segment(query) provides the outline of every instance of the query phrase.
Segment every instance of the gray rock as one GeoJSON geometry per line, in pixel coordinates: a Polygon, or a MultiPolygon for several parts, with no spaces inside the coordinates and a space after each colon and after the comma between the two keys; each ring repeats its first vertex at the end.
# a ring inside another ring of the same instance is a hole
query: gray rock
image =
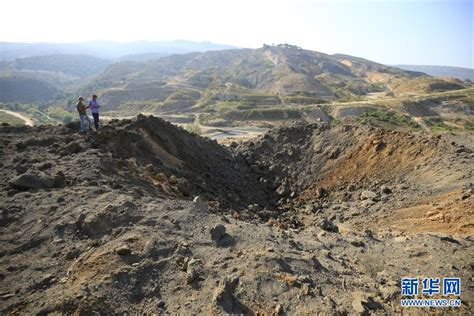
{"type": "Polygon", "coordinates": [[[258,204],[252,204],[248,206],[248,209],[253,212],[258,212],[260,208],[258,204]]]}
{"type": "Polygon", "coordinates": [[[121,245],[123,246],[120,246],[115,250],[118,255],[122,256],[126,256],[132,253],[131,249],[126,245],[121,245]]]}
{"type": "Polygon", "coordinates": [[[336,225],[330,220],[326,218],[319,222],[318,226],[322,229],[329,232],[339,232],[337,225],[336,225]]]}
{"type": "Polygon", "coordinates": [[[378,194],[372,191],[364,190],[360,195],[360,199],[363,200],[369,200],[376,201],[374,200],[378,199],[378,194]]]}
{"type": "Polygon", "coordinates": [[[236,289],[240,280],[236,277],[226,277],[220,281],[218,287],[215,289],[212,301],[213,306],[220,308],[227,314],[245,314],[249,311],[240,303],[234,295],[236,289]]]}
{"type": "Polygon", "coordinates": [[[203,199],[199,196],[196,196],[193,200],[194,205],[194,209],[200,212],[208,212],[208,204],[202,200],[203,199]]]}
{"type": "Polygon", "coordinates": [[[41,171],[43,171],[51,168],[52,166],[53,165],[49,162],[44,162],[46,163],[41,163],[36,166],[37,169],[41,171]]]}
{"type": "Polygon", "coordinates": [[[226,232],[226,227],[221,224],[219,224],[212,228],[211,228],[210,232],[212,240],[213,240],[216,242],[217,242],[224,236],[226,232]]]}
{"type": "Polygon", "coordinates": [[[202,276],[203,264],[202,260],[198,259],[190,259],[187,263],[186,271],[187,275],[186,279],[189,284],[192,283],[202,276]]]}
{"type": "Polygon", "coordinates": [[[49,175],[39,171],[29,171],[14,178],[9,181],[9,185],[14,188],[19,190],[38,189],[56,188],[63,187],[65,183],[65,176],[61,171],[54,176],[49,175]]]}
{"type": "Polygon", "coordinates": [[[390,194],[392,193],[391,189],[387,186],[386,185],[382,185],[380,188],[380,192],[386,194],[390,194]]]}
{"type": "Polygon", "coordinates": [[[78,153],[83,150],[79,143],[73,142],[59,149],[58,153],[60,156],[64,156],[73,154],[78,153]]]}

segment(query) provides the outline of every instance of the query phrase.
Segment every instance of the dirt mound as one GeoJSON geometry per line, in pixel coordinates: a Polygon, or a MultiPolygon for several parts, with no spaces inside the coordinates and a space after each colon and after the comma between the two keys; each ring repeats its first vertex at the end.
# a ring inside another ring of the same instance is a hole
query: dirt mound
{"type": "Polygon", "coordinates": [[[472,139],[465,138],[459,146],[454,135],[438,136],[418,135],[348,125],[296,124],[271,131],[260,139],[226,147],[189,133],[158,118],[140,116],[133,120],[113,121],[97,132],[80,135],[75,126],[0,127],[1,176],[0,189],[0,297],[2,314],[49,313],[80,314],[109,313],[186,314],[301,314],[372,313],[391,314],[400,312],[400,276],[456,276],[462,279],[462,307],[449,311],[472,313],[474,300],[466,285],[472,274],[469,255],[472,251],[472,139]]]}

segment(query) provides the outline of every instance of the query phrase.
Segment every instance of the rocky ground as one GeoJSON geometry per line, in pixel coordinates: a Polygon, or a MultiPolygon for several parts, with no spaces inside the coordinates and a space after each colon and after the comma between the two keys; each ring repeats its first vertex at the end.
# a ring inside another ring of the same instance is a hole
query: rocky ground
{"type": "MultiPolygon", "coordinates": [[[[441,135],[413,134],[345,124],[294,124],[270,131],[259,139],[223,146],[187,132],[158,118],[140,116],[132,120],[112,121],[97,132],[79,135],[77,126],[0,127],[0,211],[0,310],[2,314],[94,313],[219,314],[254,314],[263,315],[400,313],[400,277],[461,277],[463,306],[450,312],[469,314],[473,312],[473,241],[473,135],[441,135]]],[[[424,314],[435,311],[416,309],[424,314]]]]}

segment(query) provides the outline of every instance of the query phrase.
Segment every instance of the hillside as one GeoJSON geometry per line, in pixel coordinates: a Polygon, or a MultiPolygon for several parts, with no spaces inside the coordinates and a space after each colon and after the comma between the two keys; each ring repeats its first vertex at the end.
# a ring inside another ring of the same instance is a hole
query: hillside
{"type": "Polygon", "coordinates": [[[114,121],[95,132],[79,136],[76,123],[63,126],[17,127],[0,126],[0,176],[0,212],[0,286],[2,314],[196,314],[209,315],[242,314],[250,315],[357,314],[402,314],[400,276],[456,276],[462,279],[462,306],[442,308],[447,313],[473,314],[474,297],[467,287],[472,274],[473,226],[472,162],[473,148],[472,138],[451,134],[438,136],[345,124],[335,125],[325,123],[285,125],[251,141],[226,147],[187,132],[159,118],[139,116],[135,119],[114,121]]]}
{"type": "MultiPolygon", "coordinates": [[[[201,94],[200,103],[204,105],[216,101],[236,101],[249,98],[258,98],[257,94],[263,98],[272,99],[279,103],[314,103],[321,100],[335,99],[366,94],[370,92],[384,91],[386,83],[397,78],[415,78],[417,74],[346,56],[338,55],[332,56],[287,45],[278,46],[268,46],[258,49],[247,49],[216,51],[168,56],[159,59],[141,63],[122,62],[112,65],[83,90],[97,90],[102,96],[104,101],[115,107],[130,101],[146,101],[150,100],[161,101],[165,109],[170,107],[166,101],[173,92],[180,90],[194,90],[201,94]]],[[[196,104],[196,102],[187,105],[176,105],[186,108],[196,104]]]]}
{"type": "Polygon", "coordinates": [[[52,85],[42,80],[19,74],[8,74],[0,76],[0,102],[24,103],[43,102],[54,100],[56,94],[61,92],[60,90],[52,85]]]}
{"type": "Polygon", "coordinates": [[[112,64],[101,74],[80,90],[80,95],[93,91],[101,96],[104,111],[119,117],[132,116],[138,113],[158,113],[177,123],[187,122],[189,129],[202,133],[212,132],[211,126],[218,128],[228,128],[232,126],[253,126],[266,128],[291,119],[312,121],[338,119],[345,116],[360,118],[362,122],[393,128],[412,128],[471,129],[473,124],[469,101],[473,93],[471,85],[453,78],[435,78],[419,72],[407,71],[373,62],[362,58],[339,54],[331,55],[302,49],[291,45],[284,44],[273,46],[266,45],[258,49],[240,49],[166,56],[144,62],[129,61],[112,64]],[[398,104],[420,99],[433,100],[429,117],[415,117],[398,104]],[[454,99],[443,99],[442,94],[459,92],[454,99]]]}
{"type": "Polygon", "coordinates": [[[431,76],[440,77],[451,77],[456,78],[463,81],[467,79],[473,81],[474,81],[474,69],[468,68],[456,67],[446,66],[424,65],[394,65],[394,66],[405,70],[422,72],[427,74],[431,76]]]}
{"type": "Polygon", "coordinates": [[[94,76],[104,71],[105,69],[111,62],[107,60],[87,55],[75,55],[55,54],[57,55],[38,56],[15,59],[12,63],[12,68],[21,71],[25,70],[34,71],[41,71],[58,73],[81,78],[94,76]]]}
{"type": "MultiPolygon", "coordinates": [[[[349,117],[371,125],[400,129],[472,130],[474,123],[472,117],[472,99],[474,92],[470,83],[453,78],[435,78],[419,72],[407,71],[373,62],[362,58],[339,54],[331,55],[303,49],[296,46],[283,44],[274,46],[265,45],[258,49],[236,49],[169,55],[154,54],[130,55],[127,60],[107,65],[108,61],[94,57],[78,55],[57,55],[26,58],[0,64],[3,75],[4,86],[8,85],[12,93],[0,95],[0,102],[19,103],[35,102],[41,104],[32,120],[45,123],[54,120],[65,123],[75,119],[74,103],[78,95],[98,94],[106,117],[127,117],[142,113],[160,114],[176,123],[188,124],[185,128],[208,135],[221,132],[242,134],[248,131],[232,131],[232,127],[257,127],[260,133],[267,128],[292,119],[310,121],[331,121],[349,117]],[[32,82],[45,88],[36,89],[32,82]]],[[[14,110],[16,108],[9,104],[3,108],[14,110]]],[[[21,110],[29,112],[24,105],[21,110]]]]}

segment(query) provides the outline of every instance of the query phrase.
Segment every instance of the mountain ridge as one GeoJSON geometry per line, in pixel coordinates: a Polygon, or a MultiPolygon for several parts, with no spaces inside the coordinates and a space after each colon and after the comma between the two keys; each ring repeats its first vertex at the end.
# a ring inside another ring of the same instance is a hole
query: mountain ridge
{"type": "Polygon", "coordinates": [[[393,66],[396,67],[407,70],[420,71],[432,76],[441,77],[453,77],[462,80],[469,80],[474,81],[474,69],[470,68],[450,66],[432,65],[414,65],[401,64],[393,66]]]}
{"type": "Polygon", "coordinates": [[[178,40],[174,41],[142,41],[128,42],[98,41],[94,41],[75,43],[26,43],[0,42],[0,61],[9,61],[18,58],[56,54],[84,54],[102,58],[113,59],[119,58],[125,55],[147,53],[164,53],[168,54],[179,53],[185,53],[195,51],[205,51],[209,50],[234,48],[234,46],[209,42],[198,42],[183,40],[178,40]]]}

